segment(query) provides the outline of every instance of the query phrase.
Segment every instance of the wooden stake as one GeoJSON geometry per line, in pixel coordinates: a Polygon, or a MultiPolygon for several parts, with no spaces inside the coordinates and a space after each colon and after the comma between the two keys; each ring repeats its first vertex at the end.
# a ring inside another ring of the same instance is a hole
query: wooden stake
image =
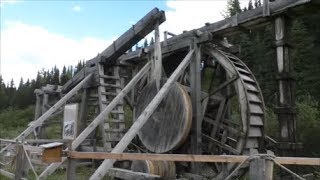
{"type": "Polygon", "coordinates": [[[17,151],[16,160],[15,171],[15,175],[14,179],[16,180],[20,180],[24,177],[26,177],[27,173],[26,171],[27,167],[26,155],[23,148],[23,144],[17,144],[17,151]]]}
{"type": "MultiPolygon", "coordinates": [[[[185,69],[189,63],[194,52],[194,50],[191,50],[186,56],[180,64],[167,81],[159,91],[158,93],[150,103],[141,114],[121,140],[115,147],[112,151],[112,153],[120,153],[124,151],[131,141],[136,135],[137,133],[143,126],[147,121],[157,107],[165,96],[166,96],[172,84],[177,81],[177,80],[181,74],[185,69]]],[[[113,165],[115,161],[116,160],[104,160],[104,161],[100,166],[94,173],[90,178],[92,180],[100,179],[104,177],[107,172],[113,165]]]]}
{"type": "MultiPolygon", "coordinates": [[[[65,179],[70,180],[76,179],[76,164],[75,159],[69,158],[68,157],[67,166],[67,178],[65,179]]],[[[71,140],[68,144],[68,149],[72,149],[72,142],[71,140]]]]}

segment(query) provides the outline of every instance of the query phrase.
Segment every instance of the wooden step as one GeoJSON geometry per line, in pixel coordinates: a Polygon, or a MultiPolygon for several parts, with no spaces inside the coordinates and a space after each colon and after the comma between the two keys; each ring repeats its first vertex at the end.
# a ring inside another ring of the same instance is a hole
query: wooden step
{"type": "Polygon", "coordinates": [[[248,88],[246,89],[252,92],[259,93],[258,89],[253,85],[248,83],[245,83],[245,87],[248,88]]]}
{"type": "Polygon", "coordinates": [[[262,106],[260,106],[256,104],[249,104],[249,107],[250,113],[259,114],[263,114],[264,113],[261,107],[262,106]]]}
{"type": "Polygon", "coordinates": [[[117,93],[113,92],[101,92],[102,95],[115,96],[117,96],[117,93]]]}
{"type": "Polygon", "coordinates": [[[257,138],[252,138],[248,137],[246,141],[245,149],[246,148],[248,149],[253,148],[258,148],[259,147],[259,143],[257,138]]]}
{"type": "Polygon", "coordinates": [[[232,62],[235,66],[243,68],[245,67],[242,63],[234,62],[235,61],[232,62]]]}
{"type": "Polygon", "coordinates": [[[262,132],[260,127],[251,127],[249,128],[248,137],[261,137],[262,136],[262,132]]]}
{"type": "Polygon", "coordinates": [[[121,86],[120,85],[112,84],[104,83],[100,83],[101,86],[108,87],[117,88],[121,88],[121,86]]]}
{"type": "Polygon", "coordinates": [[[124,111],[122,110],[114,110],[110,112],[113,114],[124,114],[124,111]]]}
{"type": "Polygon", "coordinates": [[[257,126],[263,126],[263,121],[261,116],[259,116],[251,115],[250,118],[250,125],[257,126]]]}
{"type": "Polygon", "coordinates": [[[255,84],[256,82],[251,78],[245,75],[240,75],[240,78],[245,82],[251,83],[252,85],[252,83],[255,84]]]}
{"type": "Polygon", "coordinates": [[[250,102],[253,102],[262,103],[261,99],[255,94],[251,93],[248,93],[247,97],[250,102]]]}
{"type": "Polygon", "coordinates": [[[102,75],[102,74],[98,76],[105,79],[121,80],[120,79],[120,77],[118,76],[114,76],[102,75]]]}
{"type": "Polygon", "coordinates": [[[127,130],[120,128],[122,129],[109,129],[105,128],[105,132],[118,133],[125,133],[126,131],[127,130]]]}
{"type": "Polygon", "coordinates": [[[244,69],[237,67],[236,66],[236,70],[240,73],[246,75],[250,75],[252,74],[248,71],[244,69]]]}

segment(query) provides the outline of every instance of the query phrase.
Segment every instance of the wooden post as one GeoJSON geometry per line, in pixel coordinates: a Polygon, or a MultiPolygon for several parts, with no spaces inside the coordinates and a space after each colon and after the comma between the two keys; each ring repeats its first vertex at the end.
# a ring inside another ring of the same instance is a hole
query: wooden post
{"type": "MultiPolygon", "coordinates": [[[[265,180],[261,178],[265,177],[264,176],[265,165],[265,161],[263,159],[259,158],[254,158],[250,161],[249,172],[249,179],[256,180],[254,179],[258,179],[265,180]]],[[[250,149],[250,154],[251,156],[259,154],[257,153],[259,152],[255,149],[250,149]]]]}
{"type": "MultiPolygon", "coordinates": [[[[112,153],[119,153],[123,152],[132,140],[147,121],[157,107],[165,96],[166,96],[172,84],[177,81],[177,80],[189,63],[194,51],[195,50],[191,50],[173,73],[154,98],[137,119],[131,127],[112,151],[112,153]]],[[[90,180],[95,180],[103,178],[107,172],[113,165],[115,161],[116,160],[104,160],[103,162],[90,178],[90,180]]]]}
{"type": "MultiPolygon", "coordinates": [[[[67,180],[72,180],[76,179],[76,162],[75,162],[76,160],[69,157],[68,156],[67,167],[67,180]]],[[[68,143],[68,149],[73,150],[72,147],[72,141],[71,139],[68,143]]]]}
{"type": "MultiPolygon", "coordinates": [[[[265,159],[266,169],[266,173],[265,171],[266,176],[266,180],[272,180],[273,178],[273,172],[274,162],[273,161],[269,159],[265,159]]],[[[275,154],[271,151],[267,150],[267,154],[270,155],[274,156],[273,155],[275,154]]]]}
{"type": "Polygon", "coordinates": [[[34,129],[40,125],[58,109],[63,105],[75,94],[91,79],[92,75],[93,74],[90,74],[84,79],[75,87],[68,93],[62,98],[53,106],[40,117],[37,120],[30,123],[28,128],[18,136],[14,139],[23,139],[31,133],[34,129]]]}
{"type": "Polygon", "coordinates": [[[263,0],[263,16],[270,16],[270,4],[269,0],[263,0]]]}
{"type": "MultiPolygon", "coordinates": [[[[193,123],[191,130],[191,150],[192,154],[201,154],[201,132],[202,116],[201,95],[201,70],[200,66],[201,62],[201,53],[199,45],[198,45],[194,42],[193,47],[195,51],[193,59],[190,63],[190,79],[191,97],[192,105],[193,119],[192,123],[193,123]]],[[[196,173],[199,171],[199,167],[194,163],[191,163],[191,168],[194,173],[196,173]]]]}
{"type": "Polygon", "coordinates": [[[26,177],[27,173],[27,165],[26,156],[23,148],[23,144],[17,143],[16,148],[17,148],[17,152],[15,166],[15,180],[20,180],[24,177],[26,177]]]}
{"type": "MultiPolygon", "coordinates": [[[[271,159],[265,158],[268,156],[262,157],[264,156],[256,156],[258,157],[254,158],[250,161],[249,176],[250,179],[270,180],[274,179],[273,178],[273,162],[271,159]]],[[[255,149],[250,149],[250,155],[257,155],[258,153],[259,152],[255,149]]],[[[273,155],[273,152],[269,151],[268,150],[268,155],[273,155]]]]}
{"type": "Polygon", "coordinates": [[[84,128],[85,130],[86,124],[87,113],[88,107],[88,89],[86,88],[84,88],[82,94],[81,99],[80,110],[77,126],[78,126],[77,129],[77,136],[81,133],[84,128]]]}
{"type": "MultiPolygon", "coordinates": [[[[136,76],[132,78],[132,79],[123,89],[110,103],[86,128],[81,133],[73,142],[72,145],[72,149],[76,149],[87,137],[97,126],[101,123],[118,104],[120,100],[122,100],[139,81],[149,70],[150,68],[150,63],[147,63],[139,72],[136,76]]],[[[62,158],[62,162],[60,163],[53,163],[48,166],[40,175],[39,178],[45,178],[56,170],[66,159],[67,158],[62,158]]]]}
{"type": "Polygon", "coordinates": [[[296,125],[295,114],[294,110],[295,102],[293,88],[293,78],[291,77],[292,67],[293,69],[292,63],[290,60],[289,52],[289,48],[287,42],[286,43],[287,37],[287,31],[286,27],[285,17],[277,17],[275,20],[275,31],[276,45],[277,61],[278,79],[277,77],[278,83],[278,104],[275,112],[277,115],[280,128],[280,144],[284,146],[279,148],[283,150],[282,152],[282,156],[292,151],[287,143],[296,143],[296,125]]]}
{"type": "Polygon", "coordinates": [[[42,111],[41,106],[42,102],[41,104],[41,94],[40,93],[36,93],[36,103],[35,112],[35,116],[34,120],[38,119],[41,115],[42,114],[41,111],[42,111]]]}
{"type": "Polygon", "coordinates": [[[153,77],[156,81],[156,85],[158,90],[160,89],[160,82],[162,75],[161,77],[162,67],[162,60],[161,45],[159,31],[159,23],[158,21],[155,27],[155,40],[154,57],[154,71],[152,72],[153,76],[153,77]]]}

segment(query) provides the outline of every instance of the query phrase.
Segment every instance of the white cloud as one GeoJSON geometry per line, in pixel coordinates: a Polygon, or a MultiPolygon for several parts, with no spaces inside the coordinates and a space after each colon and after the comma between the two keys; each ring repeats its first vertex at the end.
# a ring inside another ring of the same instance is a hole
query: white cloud
{"type": "Polygon", "coordinates": [[[6,83],[12,78],[13,78],[16,84],[17,84],[22,76],[25,81],[28,78],[32,79],[35,78],[37,71],[43,68],[48,69],[56,65],[61,68],[65,65],[67,66],[76,64],[80,60],[87,60],[95,57],[98,53],[103,51],[112,41],[104,40],[92,37],[85,37],[81,39],[72,39],[56,33],[50,32],[43,27],[25,24],[20,22],[7,22],[4,29],[1,32],[1,56],[0,54],[1,61],[1,73],[6,83]]]}
{"type": "Polygon", "coordinates": [[[83,9],[78,5],[74,5],[76,6],[73,6],[72,10],[76,12],[79,12],[83,9]]]}
{"type": "MultiPolygon", "coordinates": [[[[29,25],[19,22],[7,22],[1,32],[1,63],[0,72],[6,82],[13,78],[17,85],[19,81],[20,77],[26,78],[35,78],[37,71],[43,68],[47,69],[56,65],[60,68],[64,65],[75,65],[80,60],[87,60],[92,58],[108,46],[114,39],[107,40],[91,37],[84,37],[80,39],[72,39],[56,33],[51,32],[40,26],[29,25]]],[[[190,30],[202,27],[207,22],[212,23],[223,19],[222,13],[226,8],[227,0],[220,0],[176,1],[170,0],[166,2],[169,8],[166,12],[166,16],[167,20],[159,27],[162,32],[166,30],[179,35],[184,30],[190,30]]],[[[78,11],[82,11],[80,6],[74,5],[73,10],[78,11]]],[[[249,0],[243,0],[241,5],[246,5],[249,0]]],[[[148,37],[149,40],[154,33],[150,33],[148,37]]],[[[7,1],[0,0],[2,3],[7,1]]],[[[163,39],[163,32],[161,36],[163,39]]]]}
{"type": "MultiPolygon", "coordinates": [[[[185,30],[190,30],[199,28],[203,26],[208,22],[213,23],[218,21],[224,19],[223,15],[225,12],[227,5],[227,0],[196,0],[198,1],[192,0],[185,1],[179,0],[176,1],[172,0],[168,0],[165,5],[170,9],[165,12],[166,16],[166,20],[160,27],[161,35],[163,40],[163,31],[167,31],[176,34],[181,34],[185,30]]],[[[240,0],[241,6],[243,8],[248,4],[248,0],[240,0]]],[[[153,35],[153,32],[146,37],[150,40],[153,35]]]]}
{"type": "Polygon", "coordinates": [[[15,4],[19,2],[20,2],[22,1],[14,0],[0,0],[0,7],[3,7],[8,4],[15,4]]]}

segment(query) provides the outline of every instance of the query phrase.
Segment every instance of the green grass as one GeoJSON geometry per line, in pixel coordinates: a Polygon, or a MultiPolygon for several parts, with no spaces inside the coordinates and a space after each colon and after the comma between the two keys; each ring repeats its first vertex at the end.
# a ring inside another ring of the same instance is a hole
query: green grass
{"type": "Polygon", "coordinates": [[[0,130],[1,128],[0,134],[0,138],[6,138],[8,139],[16,137],[19,134],[27,127],[28,123],[32,121],[34,117],[34,106],[29,106],[28,108],[24,109],[17,109],[9,108],[0,112],[0,130]]]}

